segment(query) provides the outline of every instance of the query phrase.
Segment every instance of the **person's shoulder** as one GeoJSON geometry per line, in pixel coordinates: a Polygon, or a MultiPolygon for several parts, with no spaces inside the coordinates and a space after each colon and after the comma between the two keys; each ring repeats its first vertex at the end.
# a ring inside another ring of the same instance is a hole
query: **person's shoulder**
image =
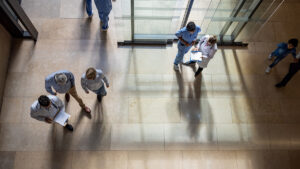
{"type": "Polygon", "coordinates": [[[31,109],[36,109],[38,105],[39,104],[37,100],[35,100],[31,106],[31,109]]]}
{"type": "Polygon", "coordinates": [[[196,25],[196,29],[197,31],[201,31],[201,27],[198,25],[196,25]]]}
{"type": "Polygon", "coordinates": [[[58,97],[54,95],[49,95],[47,96],[50,100],[55,101],[61,100],[58,98],[60,97],[58,97]]]}
{"type": "Polygon", "coordinates": [[[100,69],[96,69],[96,71],[98,74],[102,74],[104,72],[100,69]]]}
{"type": "Polygon", "coordinates": [[[86,73],[83,73],[81,77],[82,79],[86,79],[86,73]]]}

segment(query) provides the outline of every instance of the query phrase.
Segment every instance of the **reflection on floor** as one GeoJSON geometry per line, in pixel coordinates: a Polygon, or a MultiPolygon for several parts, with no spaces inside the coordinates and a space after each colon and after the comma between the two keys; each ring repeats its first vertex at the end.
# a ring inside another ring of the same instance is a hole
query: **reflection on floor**
{"type": "MultiPolygon", "coordinates": [[[[285,28],[283,27],[272,29],[276,39],[256,42],[251,42],[248,48],[220,48],[208,68],[204,70],[201,76],[195,79],[193,67],[183,66],[181,73],[174,72],[172,63],[177,51],[175,43],[172,47],[117,47],[116,42],[124,37],[118,30],[112,17],[111,26],[107,34],[99,32],[99,21],[96,16],[90,21],[82,17],[85,13],[80,13],[82,2],[78,0],[74,3],[75,9],[65,0],[43,1],[49,5],[41,5],[39,0],[24,1],[23,5],[40,32],[39,40],[34,45],[32,41],[15,40],[7,78],[4,100],[0,116],[0,168],[11,169],[92,169],[96,168],[115,169],[226,169],[300,169],[300,116],[299,111],[300,91],[297,86],[300,82],[298,74],[284,89],[277,89],[273,86],[284,76],[292,59],[288,58],[283,61],[268,75],[263,74],[266,67],[270,62],[266,58],[278,41],[287,41],[281,35],[285,28]],[[47,74],[62,69],[67,69],[74,73],[78,92],[86,104],[92,108],[91,118],[85,115],[72,97],[65,110],[72,115],[70,123],[76,128],[73,133],[64,130],[61,126],[42,123],[30,118],[29,107],[38,96],[46,93],[44,89],[44,79],[47,74]],[[80,77],[90,65],[104,70],[111,84],[102,104],[98,104],[94,94],[85,94],[80,85],[80,77]]],[[[297,1],[286,2],[283,11],[288,7],[300,6],[297,1]]],[[[271,24],[286,23],[280,20],[278,14],[271,24]]],[[[300,34],[299,29],[295,37],[300,34]]]]}

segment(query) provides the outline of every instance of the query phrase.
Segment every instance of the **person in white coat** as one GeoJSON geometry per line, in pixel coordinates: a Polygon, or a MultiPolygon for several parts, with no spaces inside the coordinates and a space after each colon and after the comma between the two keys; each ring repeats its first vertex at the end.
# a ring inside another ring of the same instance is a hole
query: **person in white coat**
{"type": "Polygon", "coordinates": [[[206,68],[209,62],[214,56],[217,50],[217,40],[216,36],[210,35],[204,35],[200,40],[196,48],[193,49],[193,51],[197,51],[202,52],[202,61],[197,63],[199,67],[197,71],[195,73],[195,77],[196,77],[201,73],[204,68],[206,68]]]}

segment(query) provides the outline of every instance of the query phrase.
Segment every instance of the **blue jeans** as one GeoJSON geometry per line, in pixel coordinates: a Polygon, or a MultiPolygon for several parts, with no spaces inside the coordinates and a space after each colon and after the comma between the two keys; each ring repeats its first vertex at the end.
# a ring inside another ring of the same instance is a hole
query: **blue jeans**
{"type": "Polygon", "coordinates": [[[86,0],[86,9],[88,16],[91,16],[93,14],[92,7],[92,0],[86,0]]]}
{"type": "Polygon", "coordinates": [[[96,90],[92,91],[98,95],[105,96],[107,95],[107,94],[104,84],[103,86],[98,89],[99,90],[96,90]]]}
{"type": "Polygon", "coordinates": [[[185,44],[184,44],[179,41],[178,42],[178,52],[175,59],[174,64],[177,65],[182,62],[184,55],[189,51],[192,46],[185,46],[185,44]]]}
{"type": "MultiPolygon", "coordinates": [[[[100,26],[105,27],[109,26],[108,25],[110,10],[112,9],[103,9],[104,4],[103,6],[100,1],[95,1],[95,5],[96,5],[98,11],[99,17],[103,24],[100,26]]],[[[92,7],[92,0],[86,0],[86,10],[88,15],[91,16],[93,14],[92,7]]]]}
{"type": "Polygon", "coordinates": [[[280,61],[286,57],[286,49],[280,48],[278,48],[270,54],[273,56],[277,56],[276,57],[271,65],[268,66],[272,68],[279,63],[280,61]]]}

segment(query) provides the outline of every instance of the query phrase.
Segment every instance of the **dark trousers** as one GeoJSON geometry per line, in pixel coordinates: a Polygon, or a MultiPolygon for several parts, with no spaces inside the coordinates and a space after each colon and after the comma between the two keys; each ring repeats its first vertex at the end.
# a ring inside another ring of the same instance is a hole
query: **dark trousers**
{"type": "Polygon", "coordinates": [[[279,84],[283,85],[284,86],[288,83],[291,78],[297,73],[300,68],[300,63],[291,63],[289,69],[289,71],[283,79],[279,84]]]}

